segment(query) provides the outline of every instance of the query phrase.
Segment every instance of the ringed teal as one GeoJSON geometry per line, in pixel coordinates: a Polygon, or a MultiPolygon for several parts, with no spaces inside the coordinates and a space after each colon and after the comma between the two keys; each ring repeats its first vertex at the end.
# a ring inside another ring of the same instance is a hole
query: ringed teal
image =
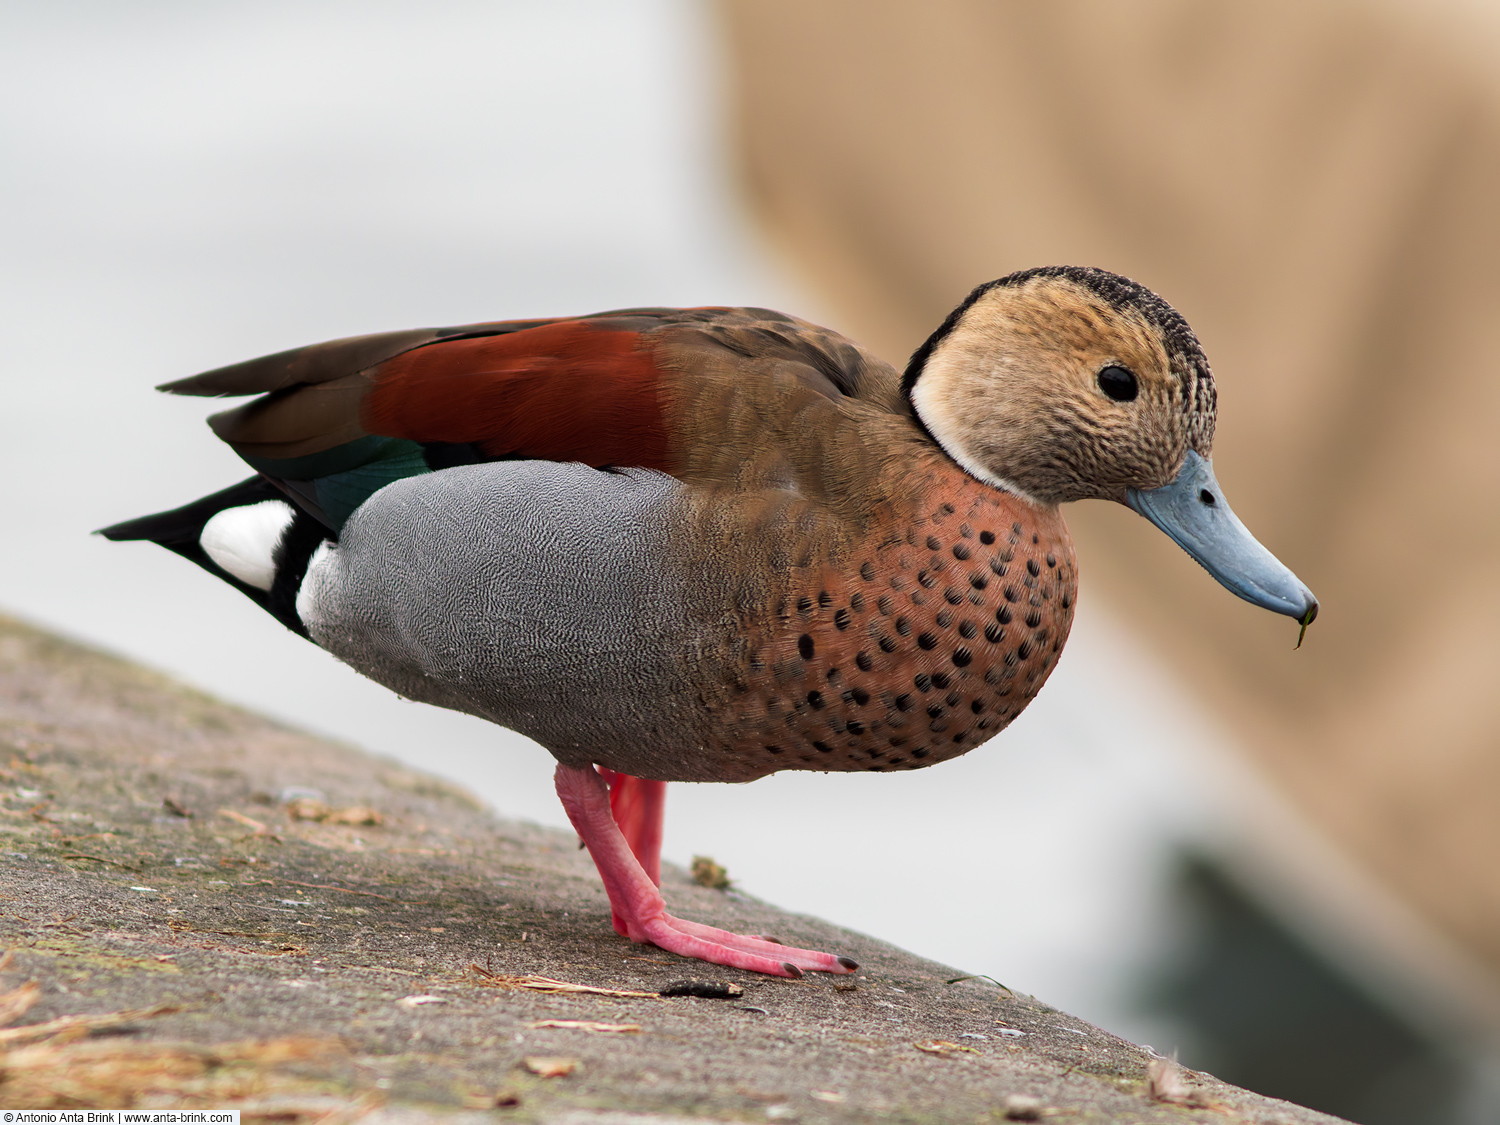
{"type": "Polygon", "coordinates": [[[103,530],[111,540],[150,539],[191,559],[354,668],[405,696],[477,715],[530,736],[556,756],[559,798],[599,868],[619,934],[706,961],[777,975],[854,970],[849,959],[713,929],[669,915],[657,887],[665,782],[748,781],[779,770],[898,771],[928,766],[970,751],[1004,729],[1039,691],[1063,650],[1078,593],[1074,549],[1058,505],[1090,498],[1123,502],[1156,524],[1240,598],[1308,624],[1318,611],[1315,598],[1234,517],[1210,465],[1217,404],[1209,363],[1184,318],[1147,288],[1099,269],[1047,266],[977,287],[914,354],[903,374],[837,333],[757,308],[629,309],[585,317],[488,323],[348,338],[272,355],[164,385],[173,394],[258,397],[208,420],[257,475],[191,505],[103,530]]]}

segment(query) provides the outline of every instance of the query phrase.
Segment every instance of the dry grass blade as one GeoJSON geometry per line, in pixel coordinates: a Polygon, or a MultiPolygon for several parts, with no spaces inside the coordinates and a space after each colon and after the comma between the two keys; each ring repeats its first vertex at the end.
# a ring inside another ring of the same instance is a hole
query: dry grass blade
{"type": "Polygon", "coordinates": [[[259,938],[292,937],[291,933],[283,931],[246,931],[198,928],[187,922],[176,920],[169,920],[168,924],[170,929],[176,932],[259,938]]]}
{"type": "Polygon", "coordinates": [[[1181,1067],[1171,1059],[1156,1058],[1147,1067],[1147,1096],[1153,1101],[1168,1104],[1225,1111],[1225,1106],[1208,1096],[1206,1092],[1188,1082],[1181,1067]]]}
{"type": "Polygon", "coordinates": [[[38,981],[32,980],[13,990],[0,995],[0,1028],[17,1019],[33,1006],[41,994],[41,987],[38,981]]]}
{"type": "Polygon", "coordinates": [[[951,1057],[954,1052],[980,1053],[977,1049],[944,1040],[926,1040],[912,1044],[915,1048],[926,1053],[937,1055],[941,1057],[951,1057]]]}
{"type": "Polygon", "coordinates": [[[216,815],[234,821],[251,829],[255,835],[274,838],[274,834],[264,823],[232,809],[221,808],[216,811],[216,815]]]}
{"type": "MultiPolygon", "coordinates": [[[[370,897],[398,903],[408,901],[372,892],[351,889],[329,884],[303,882],[284,878],[279,880],[267,879],[245,880],[241,885],[261,885],[276,886],[281,884],[304,887],[326,891],[332,891],[366,897],[370,897]]],[[[412,904],[424,905],[430,904],[430,900],[410,900],[412,904]]]]}
{"type": "MultiPolygon", "coordinates": [[[[340,1040],[298,1037],[265,1041],[243,1041],[208,1047],[182,1043],[134,1043],[115,1040],[48,1042],[14,1050],[4,1055],[0,1094],[6,1105],[28,1109],[86,1108],[93,1107],[126,1108],[147,1100],[171,1099],[174,1104],[232,1105],[247,1098],[310,1093],[314,1084],[299,1076],[274,1072],[282,1064],[310,1062],[347,1051],[340,1040]]],[[[314,1114],[325,1117],[330,1107],[322,1104],[314,1114]]]]}
{"type": "Polygon", "coordinates": [[[643,1030],[639,1024],[614,1024],[591,1021],[560,1019],[548,1019],[531,1022],[527,1027],[533,1029],[547,1029],[545,1028],[580,1030],[590,1032],[623,1034],[638,1033],[643,1030]]]}
{"type": "Polygon", "coordinates": [[[354,806],[337,810],[323,801],[315,798],[298,798],[286,804],[286,813],[293,821],[302,820],[349,826],[380,826],[383,822],[383,815],[374,809],[366,806],[354,806]]]}
{"type": "Polygon", "coordinates": [[[529,1072],[544,1078],[553,1078],[569,1076],[575,1070],[578,1064],[577,1060],[571,1058],[530,1056],[523,1058],[522,1065],[529,1072]]]}
{"type": "Polygon", "coordinates": [[[497,987],[515,987],[550,993],[564,993],[596,995],[620,998],[639,998],[662,999],[657,993],[640,991],[603,988],[558,980],[539,976],[500,974],[492,972],[476,964],[471,964],[470,969],[479,973],[490,984],[497,987]]]}
{"type": "Polygon", "coordinates": [[[120,868],[129,871],[135,872],[139,870],[138,866],[87,853],[75,852],[61,853],[60,858],[66,860],[86,860],[120,868]]]}
{"type": "Polygon", "coordinates": [[[159,1004],[149,1008],[124,1010],[96,1015],[65,1016],[44,1023],[0,1030],[0,1046],[43,1039],[69,1032],[105,1029],[180,1011],[182,1006],[169,1004],[159,1004]]]}

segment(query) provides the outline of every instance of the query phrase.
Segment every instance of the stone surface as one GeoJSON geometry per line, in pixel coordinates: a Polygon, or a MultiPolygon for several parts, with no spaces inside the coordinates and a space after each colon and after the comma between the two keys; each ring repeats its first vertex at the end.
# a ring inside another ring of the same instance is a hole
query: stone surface
{"type": "Polygon", "coordinates": [[[856,977],[777,981],[687,961],[617,937],[593,865],[568,834],[496,818],[449,784],[235,709],[141,669],[0,617],[0,940],[12,956],[0,971],[0,991],[24,1007],[26,981],[41,983],[36,1001],[0,1032],[0,1108],[175,1106],[243,1109],[246,1121],[510,1121],[578,1125],[722,1122],[999,1121],[1039,1098],[1044,1120],[1152,1122],[1328,1122],[1334,1119],[1187,1073],[1196,1107],[1153,1100],[1149,1053],[1037,1001],[918,958],[879,941],[737,895],[700,887],[669,867],[664,889],[673,911],[693,919],[850,955],[863,965],[856,977]],[[724,1000],[653,995],[683,977],[740,983],[744,995],[724,1000]],[[519,986],[526,975],[653,996],[554,994],[519,986]],[[112,1027],[26,1031],[50,1021],[123,1012],[112,1027]],[[546,1020],[639,1026],[638,1032],[532,1026],[546,1020]],[[572,1073],[548,1079],[527,1059],[574,1059],[572,1073]]]}

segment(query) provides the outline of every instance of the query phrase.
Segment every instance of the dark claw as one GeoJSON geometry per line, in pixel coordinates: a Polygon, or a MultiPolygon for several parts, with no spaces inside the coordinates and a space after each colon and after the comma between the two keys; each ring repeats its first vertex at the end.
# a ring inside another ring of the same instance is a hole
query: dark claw
{"type": "Polygon", "coordinates": [[[841,956],[836,959],[842,967],[851,972],[858,970],[860,964],[847,957],[841,956]]]}
{"type": "Polygon", "coordinates": [[[791,963],[783,962],[781,967],[786,971],[786,975],[792,979],[801,979],[804,975],[801,969],[791,963]]]}

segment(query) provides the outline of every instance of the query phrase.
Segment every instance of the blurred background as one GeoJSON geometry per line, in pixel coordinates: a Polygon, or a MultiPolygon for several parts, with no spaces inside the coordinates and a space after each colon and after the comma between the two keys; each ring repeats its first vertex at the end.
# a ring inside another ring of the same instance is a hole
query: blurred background
{"type": "Polygon", "coordinates": [[[1040,998],[1224,1078],[1366,1122],[1500,1122],[1500,372],[1494,336],[1500,289],[1500,9],[1481,3],[1268,3],[819,0],[557,0],[544,4],[12,0],[0,8],[0,315],[4,324],[0,609],[157,666],[219,695],[459,780],[505,813],[562,826],[547,753],[508,731],[394,698],[288,633],[236,592],[157,548],[91,540],[89,529],[189,500],[247,475],[202,424],[204,403],[154,395],[152,384],[285,347],[366,331],[654,304],[761,303],[833,325],[899,364],[972,285],[1033,264],[1090,263],[1132,276],[1167,296],[1198,330],[1220,380],[1216,469],[1241,517],[1322,598],[1324,612],[1297,653],[1294,626],[1236,601],[1142,520],[1101,503],[1071,506],[1084,587],[1073,639],[1046,691],[1002,737],[962,760],[911,775],[780,776],[742,787],[674,785],[668,803],[667,858],[714,855],[744,891],[854,927],[1040,998]]]}

